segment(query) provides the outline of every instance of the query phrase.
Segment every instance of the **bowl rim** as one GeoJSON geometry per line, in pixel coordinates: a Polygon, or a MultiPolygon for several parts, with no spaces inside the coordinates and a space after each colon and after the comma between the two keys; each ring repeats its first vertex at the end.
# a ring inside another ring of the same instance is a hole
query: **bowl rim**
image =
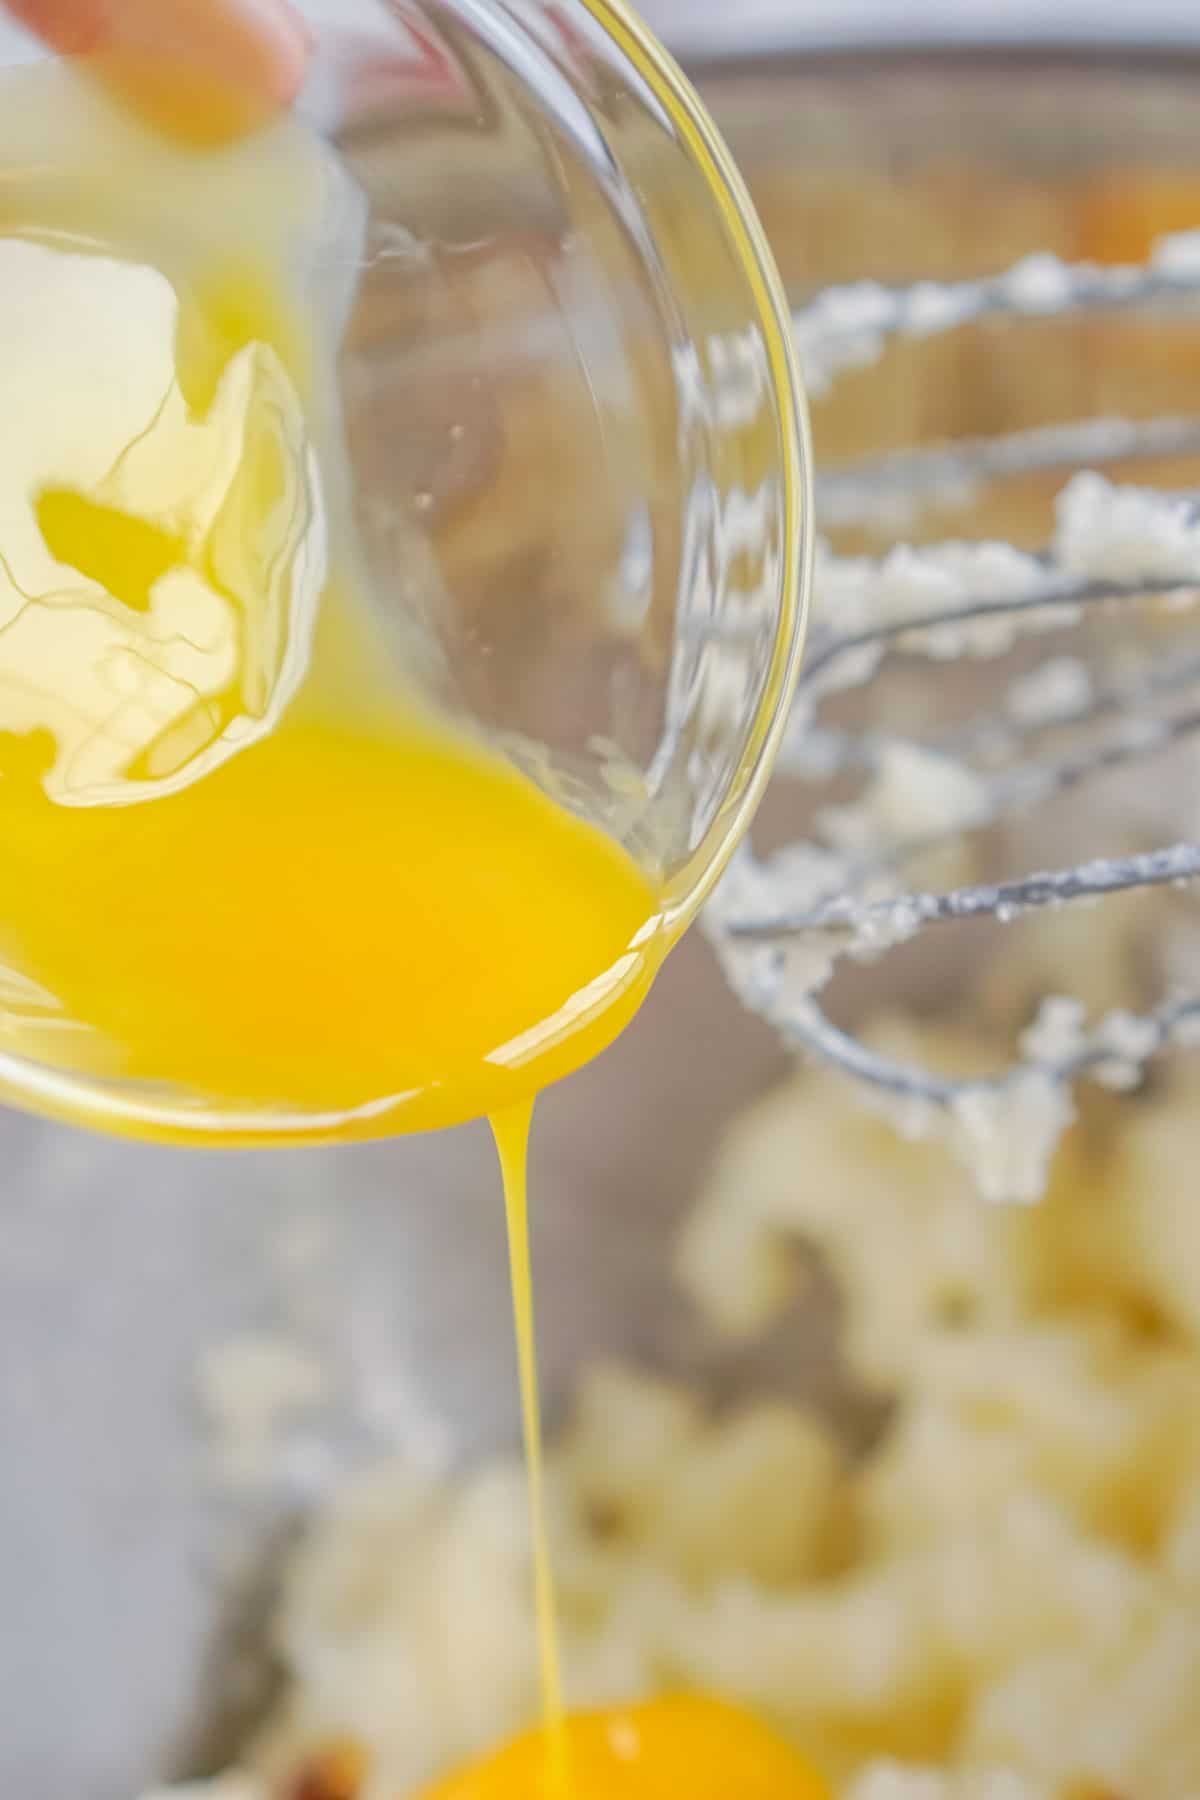
{"type": "MultiPolygon", "coordinates": [[[[788,302],[766,235],[734,159],[704,104],[674,60],[623,0],[577,0],[643,80],[673,126],[706,186],[746,282],[765,349],[777,441],[782,523],[774,637],[769,663],[755,715],[723,798],[696,849],[662,888],[657,925],[668,947],[691,923],[728,864],[763,795],[781,742],[799,673],[808,617],[814,555],[812,455],[808,413],[788,302]]],[[[380,1121],[394,1110],[394,1095],[345,1112],[241,1110],[200,1096],[161,1092],[155,1083],[99,1081],[0,1051],[0,1101],[49,1118],[147,1142],[232,1148],[290,1145],[381,1136],[380,1121]]]]}
{"type": "Polygon", "coordinates": [[[739,169],[708,109],[673,57],[624,0],[581,0],[582,5],[638,72],[666,112],[707,187],[747,281],[765,347],[778,435],[783,519],[776,631],[769,668],[749,735],[725,795],[701,841],[663,890],[663,919],[672,937],[682,933],[712,892],[748,828],[767,785],[783,736],[800,669],[809,616],[815,548],[812,445],[807,400],[784,286],[764,229],[739,169]]]}

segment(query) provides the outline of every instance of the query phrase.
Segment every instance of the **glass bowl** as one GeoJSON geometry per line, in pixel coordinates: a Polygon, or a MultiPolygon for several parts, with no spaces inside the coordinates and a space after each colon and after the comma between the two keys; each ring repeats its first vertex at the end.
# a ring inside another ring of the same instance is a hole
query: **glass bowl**
{"type": "MultiPolygon", "coordinates": [[[[508,756],[554,796],[616,837],[658,880],[669,933],[690,919],[719,873],[765,781],[798,666],[811,550],[806,427],[786,305],[747,194],[707,115],[671,61],[620,3],[421,0],[324,31],[305,107],[337,144],[368,205],[358,277],[340,359],[341,406],[354,480],[353,507],[374,600],[399,658],[441,710],[508,756]]],[[[293,1141],[347,1134],[342,1116],[296,1110],[232,1113],[228,1102],[33,1060],[20,1042],[0,1063],[0,1091],[19,1104],[116,1130],[181,1140],[293,1141]]],[[[331,291],[344,289],[345,269],[317,269],[331,291]]]]}

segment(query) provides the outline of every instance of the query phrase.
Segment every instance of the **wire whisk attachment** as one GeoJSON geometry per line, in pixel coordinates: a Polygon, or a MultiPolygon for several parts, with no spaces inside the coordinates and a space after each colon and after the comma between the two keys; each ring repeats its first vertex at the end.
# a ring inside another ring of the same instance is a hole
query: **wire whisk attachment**
{"type": "MultiPolygon", "coordinates": [[[[1000,436],[873,456],[824,475],[817,489],[819,523],[830,533],[868,524],[920,530],[923,512],[1013,476],[1047,479],[1062,470],[1050,542],[1034,551],[1001,541],[900,542],[882,555],[839,555],[824,541],[817,552],[813,628],[776,780],[803,800],[803,833],[768,855],[744,846],[709,909],[706,927],[737,993],[796,1049],[849,1075],[907,1131],[949,1131],[990,1198],[1036,1200],[1082,1079],[1133,1089],[1165,1050],[1200,1043],[1200,994],[1171,979],[1158,1003],[1091,1016],[1076,997],[1047,994],[1009,1062],[985,1074],[949,1075],[899,1061],[835,1021],[826,994],[840,962],[870,963],[921,938],[932,956],[945,929],[1093,906],[1117,896],[1169,895],[1200,879],[1200,495],[1109,479],[1085,466],[1200,454],[1200,417],[1141,420],[1094,418],[1000,436]],[[1168,803],[1183,814],[1181,830],[1165,835],[1168,803]],[[1012,869],[1033,847],[1046,860],[1012,869]],[[1097,829],[1108,842],[1079,853],[1097,829]]],[[[1193,316],[1200,298],[1200,234],[1161,242],[1147,267],[1102,269],[1033,256],[1001,276],[954,285],[828,290],[795,318],[813,391],[880,360],[896,338],[928,338],[983,321],[1068,317],[1120,309],[1193,316]]]]}

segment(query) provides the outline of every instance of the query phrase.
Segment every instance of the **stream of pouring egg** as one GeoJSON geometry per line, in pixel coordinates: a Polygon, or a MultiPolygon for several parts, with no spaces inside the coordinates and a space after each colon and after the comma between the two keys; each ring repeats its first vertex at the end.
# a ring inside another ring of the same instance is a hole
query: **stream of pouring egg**
{"type": "Polygon", "coordinates": [[[547,1517],[528,1214],[528,1144],[533,1112],[532,1099],[492,1118],[503,1182],[508,1238],[511,1284],[530,1513],[535,1608],[543,1721],[552,1796],[565,1796],[570,1788],[560,1654],[547,1517]]]}
{"type": "Polygon", "coordinates": [[[504,1800],[534,1790],[586,1800],[632,1772],[631,1794],[666,1797],[693,1751],[714,1771],[775,1770],[774,1795],[814,1795],[806,1770],[754,1724],[722,1709],[654,1712],[610,1726],[564,1719],[545,1508],[528,1237],[526,1151],[535,1094],[600,1052],[636,1011],[668,947],[656,884],[604,833],[565,810],[415,692],[383,631],[356,541],[336,397],[335,361],[349,300],[327,273],[356,266],[353,200],[332,156],[292,123],[232,149],[202,154],[163,144],[61,74],[39,71],[0,90],[0,842],[0,1088],[58,1115],[169,1142],[340,1141],[491,1117],[503,1173],[529,1486],[544,1732],[452,1791],[504,1800]]]}

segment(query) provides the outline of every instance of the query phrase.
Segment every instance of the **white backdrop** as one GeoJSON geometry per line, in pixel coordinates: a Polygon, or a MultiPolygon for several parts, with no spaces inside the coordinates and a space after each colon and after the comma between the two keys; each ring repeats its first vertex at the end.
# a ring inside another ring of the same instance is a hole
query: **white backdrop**
{"type": "MultiPolygon", "coordinates": [[[[643,0],[642,12],[673,45],[699,53],[745,50],[756,43],[800,47],[932,39],[945,43],[977,40],[1099,42],[1200,42],[1200,0],[643,0]]],[[[369,23],[380,15],[382,0],[296,0],[304,12],[317,22],[369,23]]],[[[30,54],[28,40],[0,18],[0,61],[30,54]]]]}
{"type": "Polygon", "coordinates": [[[1023,41],[1200,43],[1200,0],[644,0],[643,11],[664,37],[699,50],[736,51],[759,40],[798,47],[902,42],[922,38],[950,44],[984,40],[1023,41]]]}

